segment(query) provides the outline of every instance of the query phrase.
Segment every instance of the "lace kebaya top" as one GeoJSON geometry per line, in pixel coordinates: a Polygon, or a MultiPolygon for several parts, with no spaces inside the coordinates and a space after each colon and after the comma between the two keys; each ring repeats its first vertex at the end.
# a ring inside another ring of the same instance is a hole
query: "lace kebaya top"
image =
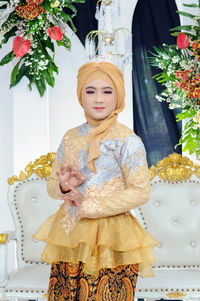
{"type": "Polygon", "coordinates": [[[152,276],[151,264],[155,261],[152,252],[152,248],[158,243],[141,226],[135,217],[130,214],[131,210],[143,204],[149,199],[150,187],[150,182],[145,150],[141,140],[132,130],[117,121],[100,144],[100,150],[101,154],[96,160],[97,173],[91,172],[87,166],[88,150],[92,129],[87,122],[82,125],[68,131],[64,136],[57,152],[47,184],[47,191],[52,198],[58,199],[61,193],[57,176],[56,171],[63,163],[67,165],[75,165],[82,173],[85,179],[84,183],[78,187],[79,191],[84,195],[84,201],[80,208],[69,207],[69,203],[65,201],[59,210],[45,222],[34,236],[36,239],[46,241],[47,245],[42,255],[42,259],[50,263],[57,261],[66,261],[76,262],[81,261],[85,263],[85,272],[90,273],[96,273],[102,268],[111,268],[118,265],[139,263],[140,276],[152,276]]]}

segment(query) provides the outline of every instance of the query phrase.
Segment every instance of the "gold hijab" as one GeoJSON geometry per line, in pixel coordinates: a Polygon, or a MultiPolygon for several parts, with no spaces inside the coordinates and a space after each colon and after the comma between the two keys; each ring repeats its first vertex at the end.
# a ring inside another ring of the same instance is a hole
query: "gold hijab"
{"type": "Polygon", "coordinates": [[[96,127],[92,133],[90,139],[90,143],[88,151],[88,158],[87,165],[90,170],[96,173],[96,164],[95,160],[100,156],[100,142],[106,135],[109,131],[111,127],[115,124],[119,112],[123,110],[125,106],[125,92],[123,74],[121,70],[117,67],[111,63],[107,62],[103,62],[97,63],[93,62],[89,62],[80,67],[78,71],[77,80],[77,93],[79,102],[83,108],[85,112],[85,116],[88,123],[96,127]],[[102,79],[107,82],[111,83],[115,90],[116,94],[116,106],[113,112],[103,120],[96,120],[89,116],[85,110],[82,100],[83,90],[87,84],[96,79],[102,79]]]}

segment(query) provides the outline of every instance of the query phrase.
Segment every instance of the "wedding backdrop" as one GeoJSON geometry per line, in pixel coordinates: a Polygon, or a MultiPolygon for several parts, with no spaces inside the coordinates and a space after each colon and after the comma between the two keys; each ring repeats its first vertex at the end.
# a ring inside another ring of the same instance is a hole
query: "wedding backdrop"
{"type": "MultiPolygon", "coordinates": [[[[0,133],[1,141],[0,156],[1,160],[0,177],[0,189],[1,193],[0,202],[0,232],[13,229],[13,222],[7,204],[7,192],[8,188],[7,179],[14,174],[18,175],[29,162],[51,151],[57,151],[59,142],[67,129],[84,122],[84,117],[76,96],[76,76],[79,66],[88,61],[88,56],[83,44],[87,34],[98,26],[97,21],[94,16],[97,2],[93,0],[86,0],[86,3],[75,5],[78,11],[77,15],[74,19],[74,23],[77,28],[76,35],[69,26],[66,32],[71,41],[71,50],[67,51],[64,47],[60,47],[56,45],[55,62],[59,70],[59,74],[55,76],[55,83],[54,87],[47,86],[42,99],[33,84],[31,92],[28,87],[28,79],[24,78],[13,88],[9,90],[10,76],[15,63],[13,62],[0,67],[0,133]]],[[[177,143],[180,136],[180,125],[176,124],[173,112],[168,110],[165,104],[156,111],[159,104],[154,99],[150,105],[151,96],[147,99],[148,91],[138,83],[141,74],[137,72],[140,66],[136,66],[142,53],[138,54],[134,47],[138,46],[139,24],[137,20],[139,15],[140,22],[144,22],[143,12],[139,11],[141,3],[151,5],[153,10],[155,1],[141,0],[120,0],[120,17],[117,21],[121,27],[128,29],[133,35],[133,79],[137,81],[138,86],[132,83],[132,64],[126,65],[124,69],[126,88],[126,110],[120,115],[119,120],[135,130],[138,135],[143,139],[147,150],[150,165],[169,153],[173,151],[173,146],[177,143]],[[160,136],[165,135],[163,140],[160,136]],[[150,112],[154,113],[151,117],[150,112]],[[144,124],[145,120],[149,122],[144,124]]],[[[11,40],[0,49],[0,61],[12,47],[11,40]]],[[[168,1],[173,3],[173,9],[183,10],[182,3],[191,3],[191,0],[168,1]]],[[[169,27],[177,26],[180,18],[173,16],[174,22],[168,23],[169,27]]],[[[155,22],[154,18],[160,19],[158,9],[156,14],[151,17],[151,22],[155,22]]],[[[181,17],[180,24],[188,24],[188,18],[181,17]]],[[[14,266],[16,261],[9,262],[9,269],[14,266]]],[[[157,91],[154,85],[151,92],[155,95],[157,91]]],[[[145,53],[152,49],[145,46],[145,53]]],[[[160,41],[168,43],[164,38],[160,41]]],[[[156,42],[153,40],[151,47],[156,42]]],[[[166,34],[169,28],[165,28],[166,34]]],[[[149,71],[144,68],[144,72],[149,71]]]]}

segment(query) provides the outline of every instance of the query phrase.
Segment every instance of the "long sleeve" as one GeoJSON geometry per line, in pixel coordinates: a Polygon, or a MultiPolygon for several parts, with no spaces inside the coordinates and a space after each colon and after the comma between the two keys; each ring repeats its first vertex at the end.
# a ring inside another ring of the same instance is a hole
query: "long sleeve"
{"type": "Polygon", "coordinates": [[[50,197],[51,197],[54,199],[59,199],[59,198],[62,193],[60,189],[59,182],[58,178],[56,174],[56,171],[59,170],[63,162],[64,158],[63,139],[60,144],[54,160],[52,167],[51,173],[49,177],[48,176],[47,187],[47,191],[50,197]]]}
{"type": "Polygon", "coordinates": [[[85,200],[81,208],[80,207],[79,215],[82,219],[83,217],[92,218],[97,218],[115,215],[129,211],[144,204],[149,198],[150,190],[150,180],[147,163],[146,162],[146,155],[144,147],[142,142],[138,136],[136,141],[135,135],[131,135],[125,140],[121,150],[120,155],[118,159],[119,164],[122,170],[123,175],[125,184],[125,188],[121,191],[116,192],[113,194],[111,189],[110,193],[106,194],[101,192],[93,194],[90,198],[85,200]]]}

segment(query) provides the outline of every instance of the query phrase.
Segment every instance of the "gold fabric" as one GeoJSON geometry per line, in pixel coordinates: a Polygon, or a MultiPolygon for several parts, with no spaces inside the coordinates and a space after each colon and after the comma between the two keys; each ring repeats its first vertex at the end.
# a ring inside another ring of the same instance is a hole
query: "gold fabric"
{"type": "Polygon", "coordinates": [[[105,268],[113,268],[121,265],[134,264],[139,263],[139,275],[143,277],[149,277],[153,276],[151,265],[154,261],[154,258],[152,254],[152,249],[157,243],[141,226],[135,217],[131,215],[123,214],[107,218],[93,219],[84,219],[80,220],[76,227],[66,236],[64,230],[60,221],[63,216],[62,206],[57,213],[48,219],[40,230],[33,236],[38,240],[42,240],[48,242],[47,246],[42,254],[42,259],[48,263],[51,263],[61,261],[78,263],[80,261],[84,263],[84,272],[91,274],[97,274],[100,269],[105,268]]]}
{"type": "Polygon", "coordinates": [[[98,176],[85,167],[87,163],[87,158],[86,154],[91,131],[87,132],[88,128],[87,124],[71,130],[66,133],[62,142],[62,156],[59,157],[58,152],[52,167],[52,172],[48,179],[47,188],[49,195],[54,198],[58,199],[60,192],[58,179],[56,175],[56,170],[61,164],[65,163],[66,165],[73,164],[82,171],[86,179],[84,191],[84,201],[80,209],[77,213],[78,219],[72,221],[69,209],[69,203],[66,201],[55,214],[46,220],[34,236],[38,240],[46,241],[47,245],[42,255],[42,259],[47,262],[51,263],[60,261],[77,263],[84,262],[84,272],[90,274],[97,274],[103,268],[114,268],[120,265],[139,264],[139,275],[143,277],[149,277],[153,276],[151,265],[154,261],[152,250],[157,243],[155,239],[147,232],[144,230],[135,217],[128,213],[130,210],[142,205],[149,199],[150,183],[148,168],[146,163],[143,145],[140,139],[129,128],[117,122],[101,142],[101,149],[103,152],[97,162],[98,176]],[[122,172],[123,177],[120,177],[113,167],[116,163],[117,169],[122,172]]]}
{"type": "Polygon", "coordinates": [[[88,123],[92,125],[97,126],[91,135],[90,139],[90,143],[88,151],[89,155],[88,157],[88,161],[87,165],[92,171],[96,172],[96,163],[95,161],[100,155],[99,143],[106,135],[109,131],[111,127],[115,124],[119,112],[120,112],[124,109],[125,103],[125,94],[123,74],[121,70],[113,64],[107,62],[103,62],[97,63],[91,62],[85,64],[79,69],[77,79],[78,79],[77,88],[77,93],[80,104],[84,107],[82,100],[82,93],[84,88],[89,81],[88,80],[92,81],[99,78],[103,79],[110,78],[109,82],[113,83],[117,95],[116,104],[116,108],[108,117],[103,120],[95,120],[90,117],[85,110],[85,116],[88,123]]]}

